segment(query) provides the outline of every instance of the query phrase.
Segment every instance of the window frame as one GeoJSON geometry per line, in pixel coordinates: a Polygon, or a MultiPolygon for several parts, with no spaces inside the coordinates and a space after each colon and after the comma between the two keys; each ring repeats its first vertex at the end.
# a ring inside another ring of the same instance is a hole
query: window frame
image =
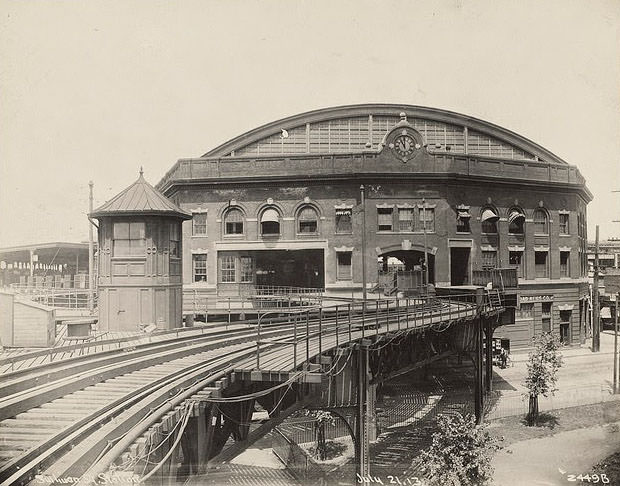
{"type": "Polygon", "coordinates": [[[542,251],[544,250],[534,250],[534,255],[535,279],[549,279],[549,250],[542,251]],[[537,254],[545,255],[544,270],[544,276],[539,275],[539,270],[543,264],[537,263],[537,254]]]}
{"type": "Polygon", "coordinates": [[[179,223],[175,221],[170,223],[169,230],[169,254],[171,258],[181,259],[181,231],[179,223]],[[175,237],[173,240],[173,236],[175,237]]]}
{"type": "Polygon", "coordinates": [[[496,269],[498,266],[498,253],[497,249],[485,249],[481,251],[481,267],[484,269],[496,269]],[[491,262],[490,254],[494,255],[491,262]]]}
{"type": "Polygon", "coordinates": [[[296,231],[298,235],[319,235],[319,220],[320,218],[319,213],[316,208],[310,205],[304,205],[299,209],[297,213],[296,224],[296,231]],[[314,222],[314,231],[302,231],[302,223],[311,223],[314,222]],[[304,212],[309,213],[307,212],[312,211],[315,219],[306,218],[302,218],[304,212]]]}
{"type": "Polygon", "coordinates": [[[524,267],[524,257],[525,253],[521,250],[509,250],[509,266],[517,269],[517,274],[518,278],[525,278],[524,267]],[[517,264],[512,263],[511,261],[513,254],[519,255],[519,263],[517,264]]]}
{"type": "Polygon", "coordinates": [[[549,217],[546,211],[541,208],[536,208],[533,213],[533,219],[534,235],[543,235],[548,236],[550,227],[549,221],[549,217]],[[541,216],[542,214],[542,219],[537,219],[537,216],[541,216]]]}
{"type": "Polygon", "coordinates": [[[559,260],[559,264],[560,278],[571,278],[570,271],[570,257],[571,251],[560,250],[559,260]],[[562,258],[565,254],[566,260],[563,265],[562,258]]]}
{"type": "Polygon", "coordinates": [[[420,226],[419,232],[435,233],[435,227],[436,223],[435,216],[435,208],[427,207],[425,208],[420,206],[418,209],[418,219],[420,226]],[[428,221],[432,222],[432,226],[433,227],[429,228],[427,223],[428,221]],[[427,218],[429,213],[431,214],[431,218],[427,218]]]}
{"type": "Polygon", "coordinates": [[[220,273],[220,283],[237,283],[236,270],[236,255],[220,255],[219,259],[220,273]],[[229,278],[233,278],[230,281],[229,278]]]}
{"type": "Polygon", "coordinates": [[[224,214],[223,220],[224,228],[224,237],[234,237],[243,236],[245,233],[245,216],[243,212],[240,208],[232,206],[234,207],[228,208],[224,214]],[[241,232],[228,232],[228,224],[235,225],[241,225],[241,232]],[[230,216],[238,212],[240,220],[238,221],[229,221],[230,216]]]}
{"type": "Polygon", "coordinates": [[[207,216],[207,212],[192,212],[192,236],[204,237],[208,236],[207,216]],[[197,224],[197,218],[204,218],[204,223],[197,224]],[[204,231],[198,231],[198,228],[201,228],[204,227],[204,231]]]}
{"type": "Polygon", "coordinates": [[[282,228],[282,216],[279,210],[272,206],[268,206],[260,212],[259,223],[259,233],[261,237],[276,238],[281,236],[282,228]],[[266,211],[270,210],[270,209],[276,212],[278,216],[278,222],[268,221],[261,221],[266,211]],[[277,224],[278,232],[274,232],[264,233],[264,225],[268,223],[277,224]]]}
{"type": "Polygon", "coordinates": [[[415,231],[415,207],[403,207],[398,209],[398,231],[403,232],[410,233],[415,231]],[[401,214],[405,214],[410,212],[411,216],[410,220],[401,218],[401,214]],[[409,228],[406,227],[406,223],[409,223],[409,228]]]}
{"type": "Polygon", "coordinates": [[[146,258],[146,223],[143,221],[114,221],[112,228],[112,257],[133,258],[146,258]],[[127,238],[122,238],[116,236],[117,228],[120,228],[120,225],[127,225],[127,238]],[[143,228],[141,230],[137,229],[138,233],[142,233],[142,237],[138,238],[132,238],[132,225],[143,228]],[[116,244],[121,241],[127,242],[126,251],[121,251],[120,245],[116,244]],[[133,245],[132,242],[143,242],[140,244],[133,245]],[[132,248],[138,249],[138,251],[132,251],[132,248]]]}
{"type": "Polygon", "coordinates": [[[203,253],[192,254],[192,278],[194,283],[208,283],[208,275],[207,258],[207,254],[203,253]],[[197,266],[197,262],[204,262],[204,279],[197,279],[197,276],[202,274],[197,272],[198,267],[197,266]]]}
{"type": "Polygon", "coordinates": [[[351,251],[337,251],[336,254],[336,281],[352,281],[353,277],[352,264],[353,260],[351,251]],[[348,265],[343,265],[340,260],[342,256],[346,256],[347,254],[349,259],[348,265]],[[348,266],[348,273],[343,275],[341,269],[348,266]]]}
{"type": "Polygon", "coordinates": [[[558,223],[559,233],[561,235],[570,235],[570,215],[567,213],[559,213],[558,217],[559,225],[558,223]]]}
{"type": "Polygon", "coordinates": [[[352,220],[352,208],[346,208],[340,209],[336,208],[335,217],[335,231],[334,229],[335,234],[352,234],[353,229],[352,220]],[[348,216],[348,228],[343,229],[339,226],[343,223],[339,223],[343,216],[348,216]],[[341,212],[341,214],[337,213],[341,212]]]}
{"type": "Polygon", "coordinates": [[[377,232],[393,232],[394,228],[394,207],[377,207],[377,232]],[[388,220],[387,216],[389,216],[390,225],[389,223],[389,229],[385,228],[388,224],[381,224],[381,219],[382,221],[381,215],[386,217],[382,219],[388,220]],[[381,227],[384,226],[384,228],[381,227]]]}
{"type": "Polygon", "coordinates": [[[239,281],[241,283],[254,283],[254,257],[247,255],[239,255],[239,272],[240,270],[239,281]],[[243,263],[246,262],[249,261],[249,267],[243,263]],[[247,272],[249,268],[249,273],[247,272]]]}

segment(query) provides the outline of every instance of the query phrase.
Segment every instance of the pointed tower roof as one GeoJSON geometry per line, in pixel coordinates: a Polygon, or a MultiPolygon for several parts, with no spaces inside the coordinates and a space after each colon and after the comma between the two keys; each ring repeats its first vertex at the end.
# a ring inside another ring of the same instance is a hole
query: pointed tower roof
{"type": "Polygon", "coordinates": [[[191,219],[191,215],[180,208],[152,186],[144,179],[142,167],[137,181],[122,191],[117,195],[92,212],[90,216],[96,218],[115,215],[119,216],[126,215],[164,215],[175,216],[182,219],[191,219]]]}

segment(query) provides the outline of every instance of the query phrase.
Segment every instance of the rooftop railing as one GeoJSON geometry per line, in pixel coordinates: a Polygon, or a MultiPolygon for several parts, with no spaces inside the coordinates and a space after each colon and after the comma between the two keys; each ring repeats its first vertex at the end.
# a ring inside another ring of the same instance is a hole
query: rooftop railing
{"type": "MultiPolygon", "coordinates": [[[[314,175],[364,173],[381,173],[386,172],[385,164],[377,164],[378,153],[362,152],[358,153],[325,155],[315,154],[291,155],[287,156],[240,157],[181,159],[174,165],[157,185],[157,189],[165,191],[170,184],[179,181],[197,179],[236,178],[268,176],[280,176],[284,173],[288,176],[313,174],[314,175]]],[[[501,159],[459,154],[435,154],[418,164],[408,164],[399,166],[398,173],[410,172],[435,174],[442,173],[486,177],[509,178],[581,185],[585,185],[585,180],[575,166],[554,164],[530,160],[501,159]]]]}

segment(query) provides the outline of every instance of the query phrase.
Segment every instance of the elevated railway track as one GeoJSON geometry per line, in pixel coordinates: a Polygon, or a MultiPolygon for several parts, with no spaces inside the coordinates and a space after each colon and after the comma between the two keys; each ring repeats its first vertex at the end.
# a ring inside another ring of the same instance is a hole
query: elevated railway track
{"type": "MultiPolygon", "coordinates": [[[[125,467],[146,475],[154,470],[152,458],[162,457],[155,454],[146,459],[159,436],[180,431],[194,415],[201,413],[210,404],[232,400],[227,396],[235,382],[268,383],[267,389],[252,392],[249,396],[265,396],[273,387],[289,387],[302,383],[320,383],[323,376],[336,373],[350,357],[334,351],[369,337],[382,347],[408,332],[436,327],[441,328],[459,320],[472,319],[485,308],[466,302],[458,302],[453,298],[446,301],[394,303],[363,306],[355,302],[328,308],[302,308],[294,310],[285,322],[258,322],[211,330],[200,336],[185,336],[161,342],[79,356],[5,374],[0,393],[0,485],[26,484],[40,474],[50,478],[83,477],[125,467]],[[323,356],[330,350],[333,357],[323,356]]],[[[223,444],[219,444],[210,456],[218,455],[223,444]]],[[[241,404],[244,392],[236,400],[241,404]]]]}

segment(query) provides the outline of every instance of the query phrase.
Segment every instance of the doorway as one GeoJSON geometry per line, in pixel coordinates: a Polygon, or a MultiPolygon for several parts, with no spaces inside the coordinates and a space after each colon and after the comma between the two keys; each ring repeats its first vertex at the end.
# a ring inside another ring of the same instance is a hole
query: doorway
{"type": "Polygon", "coordinates": [[[450,249],[450,265],[451,285],[455,286],[468,285],[470,284],[470,248],[454,247],[450,249]]]}

